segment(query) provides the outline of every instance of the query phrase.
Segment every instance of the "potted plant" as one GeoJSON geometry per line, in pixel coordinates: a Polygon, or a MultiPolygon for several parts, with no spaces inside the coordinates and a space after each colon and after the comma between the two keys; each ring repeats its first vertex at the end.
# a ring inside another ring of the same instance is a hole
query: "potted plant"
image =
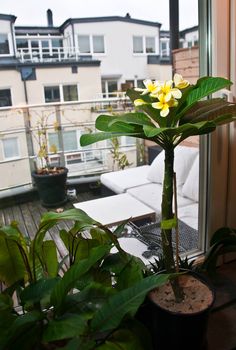
{"type": "MultiPolygon", "coordinates": [[[[54,166],[51,164],[49,155],[50,153],[54,154],[57,153],[57,148],[55,144],[49,146],[48,137],[49,122],[48,121],[50,115],[42,113],[38,119],[36,126],[36,132],[32,131],[35,140],[38,146],[38,163],[35,170],[31,173],[35,184],[37,188],[42,205],[46,207],[58,207],[63,204],[67,201],[66,190],[66,185],[68,170],[67,168],[59,166],[54,166]]],[[[58,132],[59,128],[58,123],[55,121],[53,124],[54,131],[58,132]]]]}
{"type": "Polygon", "coordinates": [[[69,349],[92,350],[96,348],[103,350],[115,348],[145,350],[151,350],[148,331],[134,317],[138,308],[143,301],[147,292],[167,281],[168,275],[149,276],[145,279],[143,274],[144,266],[140,260],[124,252],[119,245],[116,235],[122,232],[125,224],[118,226],[114,233],[91,218],[85,213],[78,209],[72,209],[61,213],[49,212],[43,215],[34,239],[30,241],[26,239],[19,229],[18,225],[15,221],[8,226],[0,227],[0,282],[5,283],[5,289],[0,294],[0,348],[11,350],[18,348],[27,350],[40,349],[69,349]],[[67,254],[58,262],[55,241],[44,239],[49,229],[58,224],[63,220],[69,220],[73,224],[69,230],[62,229],[59,234],[67,249],[67,254]]]}
{"type": "MultiPolygon", "coordinates": [[[[220,98],[202,99],[232,84],[229,80],[219,77],[204,77],[199,79],[196,84],[191,85],[178,74],[175,74],[173,80],[161,82],[161,81],[144,80],[145,89],[128,89],[127,94],[139,111],[123,114],[119,116],[100,115],[96,121],[96,128],[102,132],[82,136],[80,141],[83,146],[99,141],[124,135],[153,141],[164,150],[165,158],[165,164],[161,212],[161,232],[163,256],[166,273],[172,273],[178,270],[178,252],[175,260],[172,238],[174,231],[178,231],[177,205],[175,205],[175,212],[173,212],[174,176],[174,151],[176,146],[190,136],[207,134],[214,131],[218,125],[228,123],[236,118],[236,106],[220,98]]],[[[208,311],[189,311],[182,316],[180,306],[185,304],[186,292],[184,285],[187,278],[182,276],[171,281],[171,289],[163,292],[172,295],[170,299],[174,299],[174,304],[179,311],[169,311],[167,306],[163,307],[156,306],[161,303],[157,299],[160,291],[155,290],[148,296],[155,311],[152,323],[159,322],[154,329],[155,333],[158,329],[158,324],[162,324],[167,320],[163,331],[154,342],[155,348],[162,349],[172,348],[191,349],[200,349],[205,339],[205,327],[191,345],[183,339],[188,339],[195,334],[196,325],[202,324],[195,320],[203,315],[202,325],[206,325],[208,311]],[[175,329],[177,324],[181,325],[176,333],[175,329]],[[164,319],[160,320],[159,315],[163,315],[164,319]],[[189,333],[192,327],[193,332],[189,333]]],[[[213,298],[211,290],[209,291],[210,300],[207,304],[206,310],[212,305],[213,298]]],[[[198,288],[202,285],[200,280],[198,288]]],[[[195,292],[195,297],[199,294],[195,292]]]]}

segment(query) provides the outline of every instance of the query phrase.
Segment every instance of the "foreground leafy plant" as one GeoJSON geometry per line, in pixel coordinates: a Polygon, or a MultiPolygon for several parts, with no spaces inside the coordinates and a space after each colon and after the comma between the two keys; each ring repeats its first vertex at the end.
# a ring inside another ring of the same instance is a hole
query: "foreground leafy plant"
{"type": "MultiPolygon", "coordinates": [[[[120,136],[128,136],[140,138],[153,141],[157,144],[162,147],[165,153],[165,164],[161,213],[162,217],[161,222],[161,231],[163,255],[166,269],[168,273],[174,272],[176,268],[172,240],[173,231],[177,226],[177,217],[173,210],[174,154],[175,147],[190,136],[207,134],[213,132],[218,126],[235,120],[236,114],[236,105],[228,102],[220,98],[215,98],[208,100],[201,100],[215,92],[227,87],[232,84],[229,80],[218,77],[204,77],[199,79],[195,85],[191,85],[179,75],[175,74],[173,82],[172,80],[163,82],[146,80],[144,81],[145,89],[136,89],[128,90],[127,94],[134,104],[140,110],[137,112],[123,114],[119,116],[107,115],[100,115],[96,121],[96,128],[102,132],[92,134],[82,135],[80,142],[83,147],[96,142],[120,136]]],[[[173,285],[176,301],[180,302],[183,298],[183,294],[178,285],[178,281],[174,281],[173,285]]]]}
{"type": "Polygon", "coordinates": [[[144,300],[146,293],[158,285],[165,283],[170,276],[166,275],[143,277],[144,265],[140,260],[124,252],[119,245],[116,235],[122,231],[124,224],[120,225],[113,234],[110,230],[95,221],[82,211],[77,209],[73,209],[60,213],[47,213],[42,218],[34,238],[31,242],[25,238],[15,222],[8,226],[0,227],[0,281],[6,285],[6,289],[0,294],[0,349],[53,349],[58,348],[87,350],[96,348],[105,349],[114,349],[118,346],[122,349],[147,349],[151,348],[148,338],[148,334],[143,325],[134,319],[137,310],[144,300]],[[54,240],[45,240],[45,236],[49,229],[58,224],[63,220],[71,220],[75,223],[69,231],[61,230],[60,234],[69,252],[60,263],[57,258],[56,246],[54,240]],[[17,302],[13,303],[13,295],[17,296],[17,302]],[[140,334],[146,334],[144,343],[140,334]],[[116,247],[116,252],[110,253],[116,247]]]}

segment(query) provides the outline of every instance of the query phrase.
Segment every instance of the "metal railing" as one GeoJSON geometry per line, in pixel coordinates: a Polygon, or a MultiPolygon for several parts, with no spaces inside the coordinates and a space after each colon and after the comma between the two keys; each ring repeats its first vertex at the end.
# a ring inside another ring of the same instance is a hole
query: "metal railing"
{"type": "MultiPolygon", "coordinates": [[[[23,48],[17,49],[17,58],[19,58],[22,63],[27,62],[57,62],[75,60],[83,59],[83,57],[80,57],[80,54],[78,49],[74,47],[56,47],[42,48],[38,47],[40,48],[23,48]]],[[[90,58],[90,56],[86,56],[88,60],[88,57],[92,60],[92,55],[90,58]]]]}
{"type": "MultiPolygon", "coordinates": [[[[93,132],[95,129],[95,120],[106,102],[107,106],[115,105],[117,110],[125,109],[126,98],[114,98],[105,100],[101,99],[76,102],[54,103],[20,106],[16,108],[10,107],[0,107],[0,175],[1,179],[0,184],[0,192],[6,190],[21,186],[32,185],[31,172],[35,169],[36,165],[40,166],[39,157],[38,158],[40,148],[39,137],[40,133],[46,132],[46,136],[49,159],[52,166],[66,166],[69,170],[69,178],[77,178],[95,175],[104,172],[112,170],[111,150],[112,146],[109,142],[105,141],[82,148],[79,143],[80,136],[84,133],[93,132]],[[7,153],[11,153],[11,157],[7,157],[4,148],[4,141],[10,139],[13,141],[13,145],[8,144],[7,153]],[[56,151],[49,150],[53,143],[56,142],[56,151]],[[14,158],[14,147],[18,147],[18,153],[14,158]],[[8,176],[3,177],[3,174],[11,174],[8,176]]],[[[132,154],[132,159],[136,159],[136,143],[131,144],[123,138],[121,146],[121,152],[132,154]]],[[[110,108],[107,108],[105,112],[110,112],[110,108]]]]}

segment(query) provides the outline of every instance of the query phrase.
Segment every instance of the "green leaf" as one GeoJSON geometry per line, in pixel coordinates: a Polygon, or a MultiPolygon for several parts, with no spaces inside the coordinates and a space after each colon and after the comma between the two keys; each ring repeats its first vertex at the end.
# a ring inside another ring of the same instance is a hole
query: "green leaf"
{"type": "Polygon", "coordinates": [[[46,270],[49,277],[56,277],[57,275],[58,268],[57,251],[56,246],[54,241],[50,240],[47,240],[43,242],[42,247],[42,254],[43,260],[45,264],[46,270]]]}
{"type": "Polygon", "coordinates": [[[50,321],[49,322],[46,328],[43,333],[43,341],[46,342],[52,342],[52,341],[68,339],[81,335],[86,330],[87,326],[86,322],[87,320],[82,317],[83,316],[72,314],[68,314],[63,317],[59,319],[50,321]]]}
{"type": "Polygon", "coordinates": [[[90,256],[86,259],[82,260],[75,264],[71,266],[69,270],[65,273],[63,277],[56,285],[52,292],[51,299],[52,305],[54,305],[56,310],[60,309],[61,305],[67,294],[75,285],[78,280],[96,263],[107,254],[110,250],[110,245],[103,245],[105,246],[100,246],[93,248],[90,252],[90,256]]]}
{"type": "Polygon", "coordinates": [[[33,283],[28,286],[21,292],[20,297],[22,304],[29,303],[29,302],[34,303],[40,302],[41,300],[51,293],[52,290],[56,284],[58,280],[58,278],[51,278],[49,279],[42,279],[38,281],[35,283],[33,283]]]}
{"type": "Polygon", "coordinates": [[[179,117],[185,114],[190,108],[192,106],[197,102],[203,98],[213,93],[231,85],[232,84],[229,80],[219,77],[203,77],[205,78],[200,78],[197,82],[196,86],[192,89],[189,92],[186,99],[186,106],[181,111],[178,115],[179,117]]]}
{"type": "Polygon", "coordinates": [[[137,137],[141,137],[143,136],[139,133],[113,132],[98,132],[100,133],[86,134],[82,135],[80,138],[80,142],[81,146],[85,146],[101,141],[114,138],[117,137],[124,136],[137,137]]]}
{"type": "Polygon", "coordinates": [[[143,130],[144,130],[145,135],[149,138],[155,137],[156,136],[160,134],[164,131],[168,129],[166,128],[159,128],[152,126],[144,126],[143,130]]]}
{"type": "Polygon", "coordinates": [[[131,258],[128,262],[124,267],[121,272],[118,276],[117,279],[117,283],[116,287],[118,290],[122,290],[130,287],[134,285],[143,279],[143,271],[144,265],[141,265],[138,261],[134,256],[131,256],[131,258]]]}
{"type": "Polygon", "coordinates": [[[4,282],[8,287],[19,281],[27,280],[27,270],[21,253],[19,247],[19,243],[10,237],[8,237],[4,234],[2,230],[0,230],[0,281],[4,282]]]}
{"type": "Polygon", "coordinates": [[[229,238],[236,238],[236,230],[232,228],[228,227],[222,227],[216,231],[212,237],[210,242],[210,246],[211,246],[222,241],[223,240],[229,238]]]}
{"type": "Polygon", "coordinates": [[[124,316],[128,314],[134,316],[138,308],[144,300],[146,294],[151,290],[167,282],[170,276],[170,275],[160,275],[155,276],[155,275],[148,277],[144,279],[134,286],[122,291],[114,296],[108,299],[107,303],[97,312],[95,314],[93,319],[91,323],[91,327],[94,331],[98,330],[102,332],[111,330],[117,327],[120,323],[124,316]]]}

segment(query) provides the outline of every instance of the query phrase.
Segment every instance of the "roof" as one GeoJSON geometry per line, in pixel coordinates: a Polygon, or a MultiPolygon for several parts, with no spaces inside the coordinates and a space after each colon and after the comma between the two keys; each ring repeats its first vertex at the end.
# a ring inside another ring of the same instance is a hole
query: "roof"
{"type": "Polygon", "coordinates": [[[64,30],[68,25],[76,23],[85,23],[104,22],[113,22],[118,21],[144,25],[149,26],[157,27],[161,27],[161,23],[157,22],[153,22],[144,20],[136,19],[131,18],[129,14],[127,13],[128,14],[124,17],[118,16],[98,17],[78,18],[70,18],[65,21],[60,27],[61,30],[64,30]]]}
{"type": "Polygon", "coordinates": [[[60,29],[57,27],[39,26],[15,26],[15,32],[18,36],[20,34],[24,35],[27,34],[27,33],[32,35],[43,34],[48,34],[61,35],[60,29]]]}
{"type": "Polygon", "coordinates": [[[7,20],[12,22],[16,22],[15,21],[17,17],[13,15],[4,14],[0,14],[0,20],[7,20]]]}
{"type": "Polygon", "coordinates": [[[183,36],[188,33],[196,31],[199,29],[199,26],[192,26],[194,27],[187,28],[183,30],[180,31],[180,35],[183,36]]]}

